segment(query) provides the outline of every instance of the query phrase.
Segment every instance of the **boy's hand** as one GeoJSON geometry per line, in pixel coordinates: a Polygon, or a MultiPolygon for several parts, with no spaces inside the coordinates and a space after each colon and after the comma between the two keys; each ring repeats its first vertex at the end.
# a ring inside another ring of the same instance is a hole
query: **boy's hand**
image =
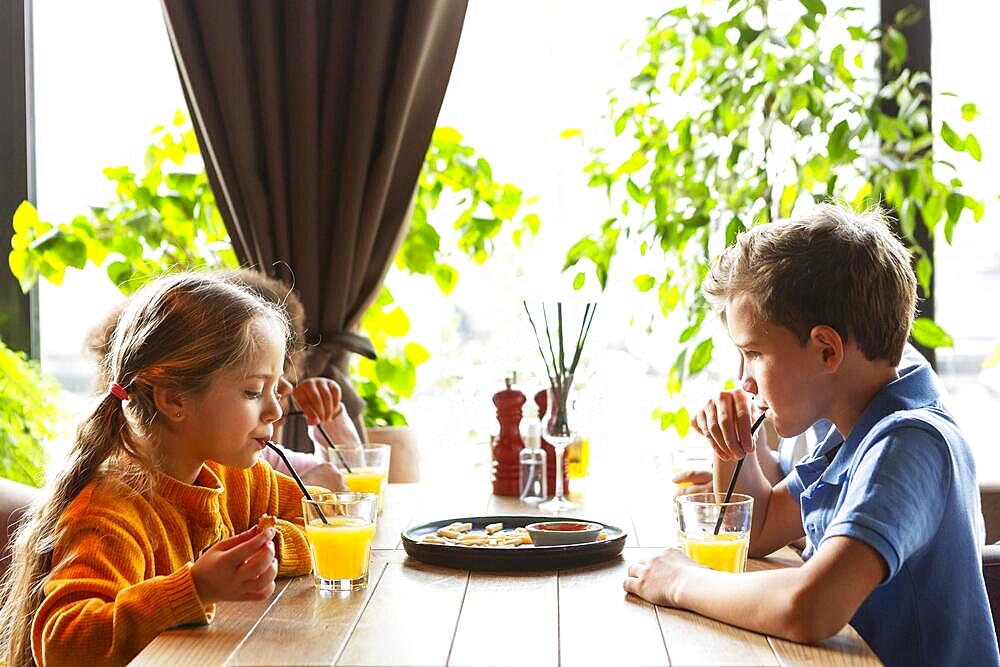
{"type": "Polygon", "coordinates": [[[741,459],[754,450],[754,443],[750,434],[751,420],[751,405],[750,394],[740,389],[721,391],[716,398],[710,399],[691,421],[691,426],[700,434],[707,438],[719,459],[726,461],[733,461],[741,459]]]}
{"type": "Polygon", "coordinates": [[[675,498],[679,496],[698,493],[708,493],[713,491],[713,475],[711,471],[699,470],[681,472],[673,476],[672,481],[675,485],[686,484],[688,486],[678,486],[674,494],[675,498]]]}
{"type": "Polygon", "coordinates": [[[341,389],[336,382],[328,378],[316,377],[303,380],[297,384],[292,392],[292,397],[300,407],[310,426],[329,421],[338,415],[343,409],[341,402],[341,389]]]}
{"type": "Polygon", "coordinates": [[[678,605],[677,592],[685,571],[693,568],[700,567],[676,548],[669,548],[648,561],[640,561],[629,566],[627,578],[623,582],[624,590],[657,605],[674,607],[678,605]]]}
{"type": "Polygon", "coordinates": [[[204,605],[224,600],[265,600],[273,593],[278,564],[275,556],[274,527],[262,531],[255,527],[213,545],[198,558],[191,569],[197,593],[204,605]]]}

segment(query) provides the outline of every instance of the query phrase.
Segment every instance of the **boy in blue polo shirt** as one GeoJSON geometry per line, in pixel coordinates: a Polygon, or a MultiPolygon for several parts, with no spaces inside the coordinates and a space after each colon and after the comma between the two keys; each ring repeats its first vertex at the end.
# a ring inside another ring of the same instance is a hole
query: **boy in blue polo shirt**
{"type": "Polygon", "coordinates": [[[702,286],[707,299],[718,308],[743,359],[742,389],[719,392],[692,421],[715,449],[715,487],[724,491],[738,460],[746,457],[736,490],[755,497],[749,555],[759,558],[805,536],[802,567],[734,575],[702,568],[675,549],[630,567],[624,588],[654,603],[683,608],[752,630],[803,642],[815,642],[834,635],[849,622],[887,665],[1000,665],[1000,657],[982,575],[979,496],[972,454],[953,418],[941,405],[927,365],[896,371],[912,322],[917,290],[907,251],[876,214],[859,215],[837,206],[822,206],[806,219],[763,225],[744,233],[717,261],[702,286]],[[825,417],[837,428],[784,479],[772,487],[760,470],[750,432],[751,419],[763,409],[779,436],[794,436],[825,417]]]}

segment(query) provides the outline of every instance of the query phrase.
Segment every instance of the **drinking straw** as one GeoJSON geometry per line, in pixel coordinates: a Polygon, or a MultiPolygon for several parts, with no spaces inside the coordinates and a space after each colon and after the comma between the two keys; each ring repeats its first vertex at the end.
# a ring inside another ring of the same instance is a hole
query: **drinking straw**
{"type": "MultiPolygon", "coordinates": [[[[746,456],[743,456],[737,463],[732,476],[725,496],[724,503],[721,507],[714,530],[714,534],[718,535],[725,515],[726,505],[730,502],[738,476],[746,456]]],[[[766,412],[761,414],[752,426],[750,432],[751,438],[762,423],[764,419],[766,412]]]]}
{"type": "MultiPolygon", "coordinates": [[[[316,503],[311,495],[300,477],[280,447],[277,446],[274,442],[269,440],[267,444],[283,461],[290,472],[293,478],[306,498],[311,502],[316,503]]],[[[320,506],[317,503],[315,506],[324,525],[329,523],[320,506]]]]}

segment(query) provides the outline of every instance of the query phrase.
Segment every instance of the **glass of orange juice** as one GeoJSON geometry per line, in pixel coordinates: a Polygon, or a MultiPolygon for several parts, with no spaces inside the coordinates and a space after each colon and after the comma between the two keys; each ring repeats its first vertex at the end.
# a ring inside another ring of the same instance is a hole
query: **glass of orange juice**
{"type": "Polygon", "coordinates": [[[351,491],[362,493],[372,493],[378,495],[378,514],[381,515],[384,507],[384,493],[387,484],[391,450],[390,445],[374,443],[355,448],[338,447],[339,456],[335,455],[331,457],[332,462],[338,469],[344,478],[346,484],[351,491]]]}
{"type": "Polygon", "coordinates": [[[729,501],[725,503],[725,493],[700,493],[681,496],[676,499],[677,514],[682,547],[685,554],[694,561],[709,568],[721,571],[739,573],[744,571],[747,558],[752,518],[753,498],[742,494],[732,494],[729,501]]]}
{"type": "Polygon", "coordinates": [[[367,585],[372,541],[375,533],[378,496],[371,493],[342,492],[329,494],[314,494],[312,500],[302,498],[306,536],[310,548],[313,570],[317,585],[322,591],[350,591],[362,589],[367,585]]]}

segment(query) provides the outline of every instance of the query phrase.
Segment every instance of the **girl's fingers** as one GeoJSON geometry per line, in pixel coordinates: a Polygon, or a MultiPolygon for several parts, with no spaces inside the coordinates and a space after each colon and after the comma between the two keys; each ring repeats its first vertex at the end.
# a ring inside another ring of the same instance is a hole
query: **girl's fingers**
{"type": "Polygon", "coordinates": [[[214,550],[229,550],[251,539],[257,535],[259,531],[256,524],[247,530],[220,541],[211,547],[214,550]]]}
{"type": "Polygon", "coordinates": [[[262,532],[260,532],[252,539],[242,543],[228,550],[223,556],[234,569],[237,568],[258,551],[262,547],[274,537],[274,529],[270,528],[262,532]]]}

